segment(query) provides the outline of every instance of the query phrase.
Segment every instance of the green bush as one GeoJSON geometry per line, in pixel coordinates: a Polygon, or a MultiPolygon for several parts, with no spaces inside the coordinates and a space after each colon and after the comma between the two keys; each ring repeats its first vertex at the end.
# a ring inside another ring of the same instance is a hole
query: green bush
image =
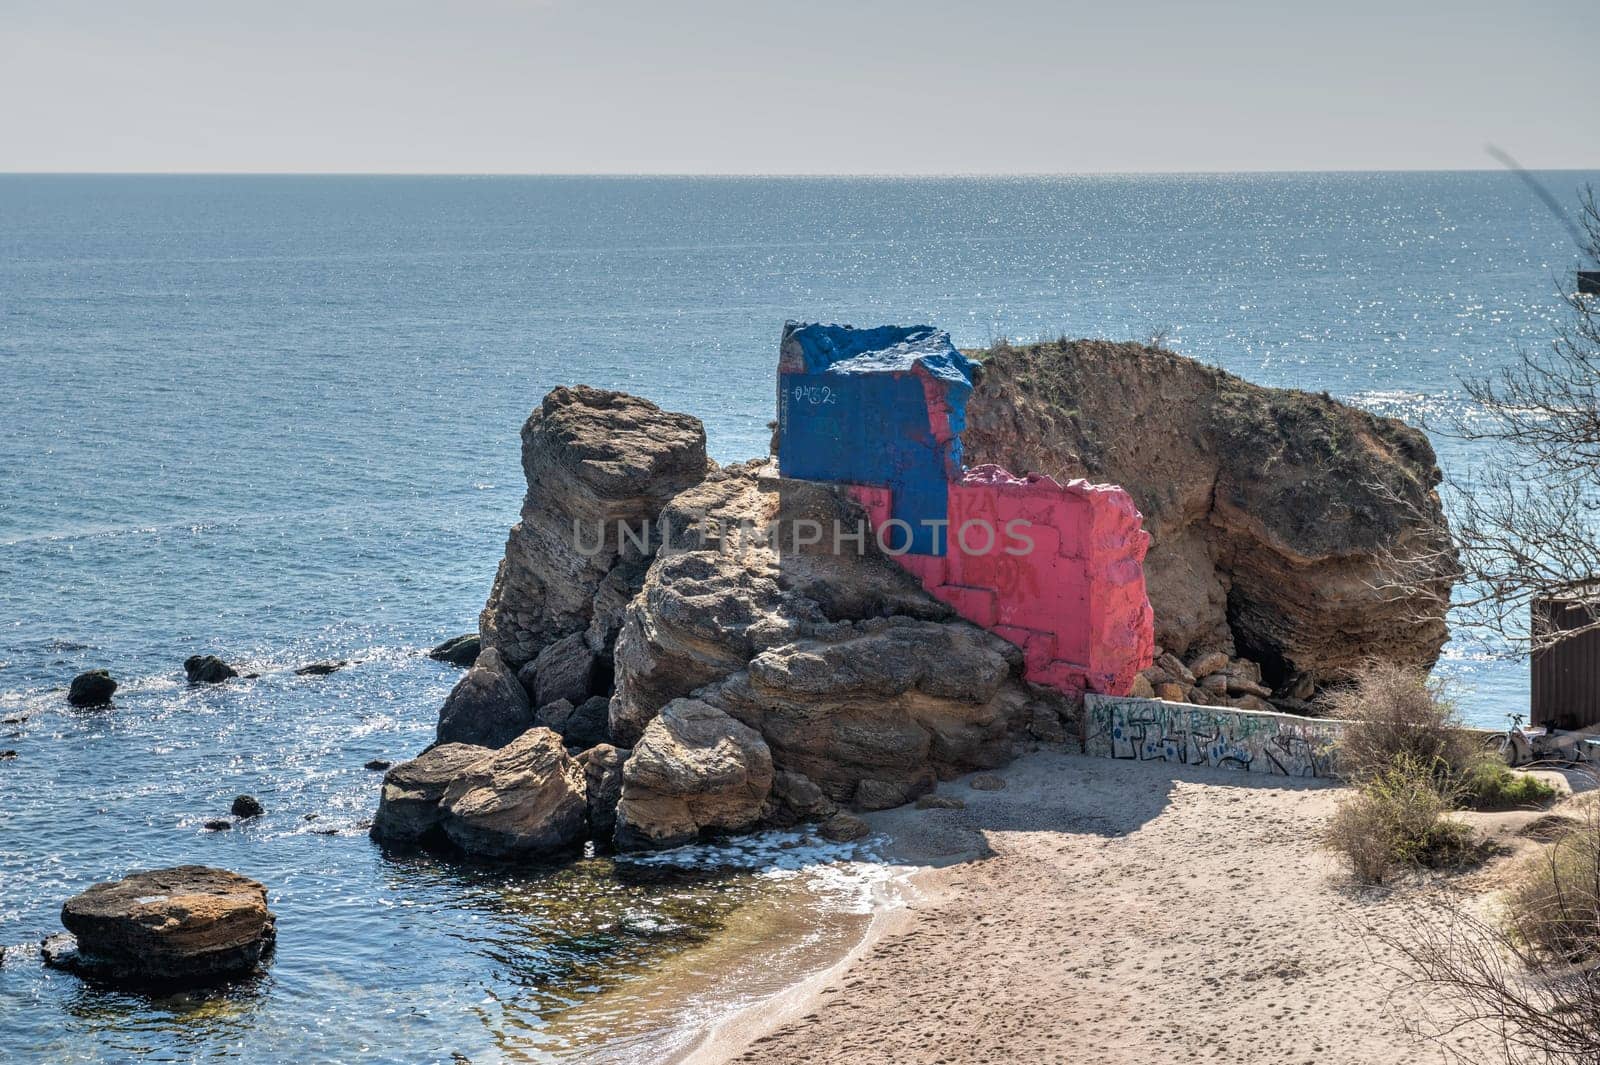
{"type": "Polygon", "coordinates": [[[1527,774],[1514,772],[1493,754],[1483,754],[1467,766],[1460,776],[1459,787],[1459,805],[1478,810],[1503,810],[1543,806],[1557,796],[1557,789],[1542,780],[1527,774]]]}
{"type": "Polygon", "coordinates": [[[1436,763],[1408,754],[1399,754],[1387,765],[1373,772],[1355,794],[1342,801],[1324,835],[1324,845],[1341,856],[1360,880],[1382,884],[1398,871],[1419,868],[1444,868],[1460,864],[1473,850],[1473,835],[1467,826],[1444,816],[1452,807],[1452,799],[1441,791],[1434,771],[1436,763]]]}

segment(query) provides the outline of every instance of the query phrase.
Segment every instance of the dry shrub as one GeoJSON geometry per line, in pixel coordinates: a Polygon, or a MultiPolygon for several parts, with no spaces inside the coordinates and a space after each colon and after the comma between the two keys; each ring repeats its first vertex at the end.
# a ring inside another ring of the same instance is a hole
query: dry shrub
{"type": "Polygon", "coordinates": [[[1542,961],[1557,963],[1586,963],[1600,957],[1600,820],[1592,805],[1583,820],[1561,835],[1518,869],[1507,895],[1507,925],[1510,932],[1542,961]]]}
{"type": "Polygon", "coordinates": [[[1338,746],[1340,772],[1357,783],[1373,778],[1402,758],[1426,767],[1442,790],[1450,791],[1450,781],[1460,775],[1477,755],[1469,733],[1463,731],[1455,705],[1439,682],[1432,680],[1424,669],[1376,661],[1366,666],[1354,682],[1324,695],[1321,702],[1329,716],[1346,720],[1338,746]]]}
{"type": "MultiPolygon", "coordinates": [[[[1600,1060],[1600,819],[1591,805],[1586,817],[1566,829],[1554,842],[1515,870],[1502,922],[1491,924],[1461,900],[1448,900],[1421,914],[1412,925],[1378,936],[1406,957],[1408,983],[1445,1008],[1444,1018],[1414,1017],[1412,1027],[1420,1034],[1436,1038],[1447,1052],[1454,1051],[1457,1036],[1468,1028],[1476,1033],[1475,1046],[1492,1045],[1494,1060],[1545,1065],[1593,1065],[1600,1060]]],[[[1489,1060],[1483,1053],[1464,1055],[1474,1060],[1489,1060]]]]}
{"type": "Polygon", "coordinates": [[[1589,966],[1542,967],[1515,935],[1475,915],[1470,906],[1458,900],[1444,900],[1418,915],[1415,920],[1378,933],[1375,937],[1401,954],[1408,963],[1400,969],[1404,982],[1394,990],[1410,989],[1421,992],[1431,1009],[1404,1013],[1406,1027],[1419,1036],[1436,1041],[1445,1059],[1485,1063],[1498,1061],[1522,1065],[1593,1065],[1600,1060],[1600,968],[1589,966]]]}
{"type": "Polygon", "coordinates": [[[1360,880],[1381,884],[1397,872],[1420,868],[1443,868],[1461,863],[1472,850],[1472,837],[1468,827],[1445,816],[1452,806],[1452,799],[1441,791],[1430,763],[1404,753],[1366,779],[1359,791],[1342,801],[1325,832],[1323,844],[1341,856],[1360,880]]]}

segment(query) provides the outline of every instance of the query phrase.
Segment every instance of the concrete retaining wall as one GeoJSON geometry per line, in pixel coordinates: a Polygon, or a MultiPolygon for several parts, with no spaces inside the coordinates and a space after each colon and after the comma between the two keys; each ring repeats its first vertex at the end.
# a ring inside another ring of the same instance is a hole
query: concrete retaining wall
{"type": "Polygon", "coordinates": [[[1338,721],[1090,693],[1085,699],[1085,751],[1091,755],[1132,760],[1159,760],[1297,777],[1337,778],[1335,744],[1343,725],[1338,721]]]}

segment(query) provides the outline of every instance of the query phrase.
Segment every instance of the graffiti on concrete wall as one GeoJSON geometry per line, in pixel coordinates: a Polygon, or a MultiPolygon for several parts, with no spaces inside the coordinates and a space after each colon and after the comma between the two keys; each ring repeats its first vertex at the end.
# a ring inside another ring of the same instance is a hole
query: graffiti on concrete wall
{"type": "Polygon", "coordinates": [[[1289,776],[1329,778],[1337,776],[1335,745],[1341,725],[1337,721],[1161,701],[1090,694],[1085,700],[1086,752],[1097,756],[1137,760],[1160,760],[1289,776]]]}
{"type": "Polygon", "coordinates": [[[1036,473],[1020,478],[995,465],[964,468],[960,438],[976,365],[954,348],[947,333],[926,326],[865,329],[833,325],[788,323],[780,348],[777,452],[783,476],[847,484],[898,563],[962,616],[1023,648],[1026,679],[1073,694],[1089,691],[1126,694],[1136,672],[1150,664],[1153,648],[1153,622],[1144,584],[1143,559],[1150,540],[1131,497],[1120,487],[1077,480],[1064,484],[1036,473]]]}

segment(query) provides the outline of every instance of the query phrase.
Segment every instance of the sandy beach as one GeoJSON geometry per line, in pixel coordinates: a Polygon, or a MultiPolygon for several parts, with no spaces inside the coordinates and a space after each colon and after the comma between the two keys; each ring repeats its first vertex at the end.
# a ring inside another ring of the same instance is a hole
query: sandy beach
{"type": "MultiPolygon", "coordinates": [[[[1407,1033],[1405,1019],[1425,1017],[1428,1006],[1400,984],[1398,956],[1370,933],[1400,926],[1410,909],[1440,889],[1435,882],[1410,883],[1388,891],[1356,890],[1314,840],[1343,789],[1326,783],[1039,751],[1003,770],[1004,790],[974,791],[966,779],[941,785],[940,794],[962,799],[964,810],[891,810],[871,818],[897,859],[917,867],[905,906],[883,915],[849,958],[714,1029],[686,1060],[696,1063],[866,1061],[918,1063],[1039,1062],[1426,1062],[1446,1060],[1443,1048],[1407,1033]]],[[[1519,849],[1515,831],[1533,815],[1466,815],[1519,849]]],[[[1486,899],[1498,863],[1453,883],[1486,899]]]]}

